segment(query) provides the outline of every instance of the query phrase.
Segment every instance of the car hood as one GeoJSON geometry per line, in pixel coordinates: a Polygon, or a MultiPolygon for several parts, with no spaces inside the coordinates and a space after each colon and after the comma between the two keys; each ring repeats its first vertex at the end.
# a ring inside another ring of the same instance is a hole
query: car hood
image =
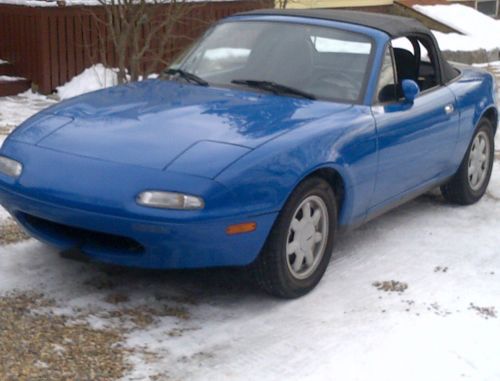
{"type": "Polygon", "coordinates": [[[166,169],[212,177],[223,168],[247,152],[290,130],[304,125],[313,120],[347,109],[349,105],[279,96],[240,90],[191,85],[173,81],[149,80],[142,82],[125,85],[94,92],[65,101],[30,119],[15,131],[9,139],[54,150],[96,159],[160,169],[166,169]]]}

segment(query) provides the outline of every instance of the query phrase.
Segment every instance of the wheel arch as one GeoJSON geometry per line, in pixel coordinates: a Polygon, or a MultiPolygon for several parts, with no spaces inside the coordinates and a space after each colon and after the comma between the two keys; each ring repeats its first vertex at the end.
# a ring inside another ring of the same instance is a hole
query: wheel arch
{"type": "Polygon", "coordinates": [[[488,120],[490,121],[492,125],[494,130],[494,134],[496,133],[498,124],[498,111],[495,106],[491,106],[483,111],[479,120],[483,119],[483,118],[488,120]]]}
{"type": "Polygon", "coordinates": [[[322,165],[312,168],[301,176],[293,187],[290,193],[291,194],[298,185],[307,179],[313,177],[319,177],[326,181],[329,184],[335,195],[338,214],[338,221],[339,225],[343,225],[349,221],[352,213],[353,194],[349,174],[345,168],[333,163],[324,163],[322,165]],[[351,191],[348,192],[349,188],[351,191]]]}
{"type": "Polygon", "coordinates": [[[344,180],[339,172],[335,169],[331,167],[321,167],[317,168],[305,176],[299,183],[309,178],[314,177],[318,177],[323,179],[329,184],[333,191],[336,199],[337,209],[340,215],[345,198],[345,184],[344,180]]]}

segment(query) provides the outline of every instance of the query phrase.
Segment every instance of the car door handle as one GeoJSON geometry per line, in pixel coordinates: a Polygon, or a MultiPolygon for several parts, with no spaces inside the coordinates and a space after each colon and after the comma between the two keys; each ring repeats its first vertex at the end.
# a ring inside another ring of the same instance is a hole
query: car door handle
{"type": "Polygon", "coordinates": [[[446,114],[450,114],[453,113],[454,109],[454,108],[453,104],[449,104],[444,107],[444,110],[446,114]]]}

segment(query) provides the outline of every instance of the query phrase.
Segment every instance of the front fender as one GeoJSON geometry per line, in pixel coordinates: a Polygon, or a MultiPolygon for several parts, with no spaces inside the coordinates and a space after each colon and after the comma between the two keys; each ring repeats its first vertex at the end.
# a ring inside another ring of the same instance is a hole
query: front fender
{"type": "Polygon", "coordinates": [[[302,180],[319,169],[326,168],[333,169],[341,176],[346,192],[339,223],[345,225],[356,219],[364,217],[372,195],[375,181],[377,160],[377,140],[373,118],[368,107],[362,106],[354,106],[347,111],[325,118],[313,121],[262,146],[241,158],[220,174],[216,180],[232,191],[250,214],[259,214],[279,211],[295,188],[302,180]]]}

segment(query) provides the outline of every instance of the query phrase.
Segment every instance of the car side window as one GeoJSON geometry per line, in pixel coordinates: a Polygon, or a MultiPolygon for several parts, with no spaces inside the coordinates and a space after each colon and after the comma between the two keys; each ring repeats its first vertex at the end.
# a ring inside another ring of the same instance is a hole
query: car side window
{"type": "Polygon", "coordinates": [[[418,83],[422,91],[438,86],[438,78],[437,59],[434,54],[434,52],[429,42],[424,40],[419,39],[418,41],[420,48],[420,59],[418,75],[418,83]]]}
{"type": "Polygon", "coordinates": [[[421,91],[425,91],[438,85],[438,75],[437,60],[431,47],[431,42],[424,38],[411,36],[407,37],[402,37],[392,40],[392,45],[394,48],[394,53],[398,82],[401,83],[405,79],[410,79],[416,82],[419,86],[421,91]]]}
{"type": "Polygon", "coordinates": [[[396,79],[394,68],[392,52],[392,47],[387,45],[379,77],[377,88],[377,102],[383,103],[393,101],[397,99],[396,92],[396,79]]]}

